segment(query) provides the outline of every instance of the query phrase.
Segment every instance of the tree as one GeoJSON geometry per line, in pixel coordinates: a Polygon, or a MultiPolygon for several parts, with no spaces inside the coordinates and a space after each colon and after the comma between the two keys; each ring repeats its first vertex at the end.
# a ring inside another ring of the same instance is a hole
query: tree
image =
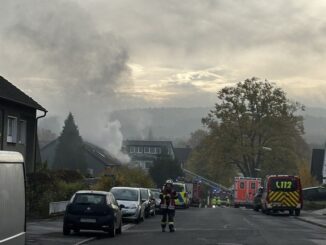
{"type": "Polygon", "coordinates": [[[173,160],[168,156],[163,155],[157,159],[149,170],[149,173],[152,178],[158,187],[162,187],[166,180],[169,179],[175,179],[178,177],[183,176],[183,172],[180,165],[178,164],[177,160],[173,160]]]}
{"type": "Polygon", "coordinates": [[[320,184],[316,178],[312,175],[310,171],[310,167],[308,163],[304,162],[299,166],[299,175],[301,179],[301,183],[303,188],[311,187],[316,186],[317,186],[320,184]]]}
{"type": "Polygon", "coordinates": [[[84,152],[84,144],[81,136],[80,136],[78,128],[71,113],[70,113],[65,121],[63,129],[61,134],[58,139],[58,144],[56,150],[54,164],[54,169],[65,169],[78,170],[83,173],[86,173],[87,167],[84,152]]]}
{"type": "Polygon", "coordinates": [[[127,166],[120,166],[113,169],[107,169],[100,178],[100,179],[93,187],[93,189],[98,190],[109,191],[112,187],[117,186],[124,186],[139,187],[150,188],[154,187],[154,183],[150,176],[145,171],[140,168],[131,168],[127,166]]]}
{"type": "Polygon", "coordinates": [[[210,129],[210,134],[219,145],[221,154],[220,157],[226,163],[236,166],[243,175],[255,177],[258,175],[260,169],[266,170],[269,174],[276,173],[297,173],[297,162],[305,156],[298,149],[301,147],[305,148],[306,144],[302,138],[304,132],[303,123],[303,118],[296,113],[305,108],[298,103],[290,101],[283,90],[266,80],[262,81],[256,78],[252,78],[236,84],[236,86],[223,88],[218,93],[218,101],[215,105],[215,107],[202,122],[210,129]],[[266,151],[269,147],[273,151],[266,151]],[[298,142],[303,145],[298,146],[298,142]]]}
{"type": "Polygon", "coordinates": [[[189,139],[188,143],[191,148],[194,149],[199,146],[206,137],[208,135],[206,131],[201,129],[196,130],[195,132],[191,133],[190,139],[189,139]]]}

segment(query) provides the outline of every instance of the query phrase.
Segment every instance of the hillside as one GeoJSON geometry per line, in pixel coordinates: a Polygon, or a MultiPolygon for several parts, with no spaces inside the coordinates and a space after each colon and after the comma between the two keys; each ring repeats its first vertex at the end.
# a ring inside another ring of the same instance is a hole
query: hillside
{"type": "MultiPolygon", "coordinates": [[[[209,111],[209,108],[150,108],[146,109],[132,109],[116,111],[111,115],[111,120],[119,120],[122,126],[121,130],[125,138],[131,139],[142,138],[147,138],[151,131],[153,136],[156,138],[173,139],[171,140],[180,139],[185,139],[189,137],[190,133],[200,128],[203,128],[201,122],[201,118],[205,117],[209,111]]],[[[318,145],[324,144],[326,140],[326,109],[322,108],[307,108],[303,115],[305,119],[304,123],[305,125],[305,138],[309,144],[318,145]]]]}

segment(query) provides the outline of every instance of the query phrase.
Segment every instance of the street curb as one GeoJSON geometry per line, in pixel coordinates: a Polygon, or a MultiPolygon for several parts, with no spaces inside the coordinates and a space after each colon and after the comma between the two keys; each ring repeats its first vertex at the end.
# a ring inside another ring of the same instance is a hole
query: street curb
{"type": "Polygon", "coordinates": [[[297,217],[295,218],[304,222],[312,224],[323,228],[326,228],[326,225],[318,223],[319,222],[315,222],[301,217],[297,217]]]}

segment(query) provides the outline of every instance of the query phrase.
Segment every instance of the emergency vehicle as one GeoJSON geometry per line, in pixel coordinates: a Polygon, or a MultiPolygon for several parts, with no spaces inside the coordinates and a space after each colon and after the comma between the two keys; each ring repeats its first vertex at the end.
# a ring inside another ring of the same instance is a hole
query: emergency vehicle
{"type": "Polygon", "coordinates": [[[175,206],[178,207],[185,208],[189,208],[189,200],[187,188],[186,184],[182,182],[174,182],[173,185],[173,187],[177,194],[177,198],[175,201],[175,206]]]}
{"type": "Polygon", "coordinates": [[[300,211],[303,206],[303,200],[302,189],[300,179],[298,176],[280,175],[271,175],[266,177],[262,199],[262,211],[268,215],[271,211],[275,212],[282,211],[288,211],[291,216],[294,212],[296,216],[300,216],[300,211]]]}
{"type": "Polygon", "coordinates": [[[237,208],[241,206],[249,207],[253,207],[254,200],[254,196],[257,191],[261,185],[261,178],[240,177],[235,177],[234,180],[234,187],[233,204],[235,208],[237,208]]]}

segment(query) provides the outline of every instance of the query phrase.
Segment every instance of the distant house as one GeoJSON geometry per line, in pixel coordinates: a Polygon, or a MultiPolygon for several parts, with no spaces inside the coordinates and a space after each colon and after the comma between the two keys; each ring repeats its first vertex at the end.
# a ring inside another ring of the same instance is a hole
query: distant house
{"type": "Polygon", "coordinates": [[[311,168],[311,174],[321,183],[326,183],[326,158],[325,149],[313,149],[312,153],[311,168]]]}
{"type": "Polygon", "coordinates": [[[41,162],[39,151],[37,136],[37,127],[38,119],[45,116],[48,111],[27,95],[4,78],[0,76],[0,150],[15,151],[21,152],[25,160],[27,173],[32,172],[36,170],[36,163],[41,162]],[[37,111],[44,112],[41,116],[37,117],[37,111]]]}
{"type": "MultiPolygon", "coordinates": [[[[120,161],[113,157],[105,150],[95,145],[88,142],[84,142],[85,158],[86,156],[87,167],[89,174],[93,176],[97,176],[101,174],[105,169],[109,167],[121,165],[120,161]]],[[[47,162],[48,168],[51,169],[53,168],[56,150],[58,143],[57,139],[48,144],[41,148],[41,152],[42,160],[47,162]]]]}
{"type": "Polygon", "coordinates": [[[193,150],[189,147],[185,147],[187,148],[174,148],[175,156],[178,161],[178,163],[182,166],[180,167],[184,167],[184,166],[188,160],[192,151],[193,150]]]}
{"type": "Polygon", "coordinates": [[[131,165],[136,166],[143,168],[144,170],[148,170],[152,166],[154,162],[160,155],[164,154],[168,155],[173,159],[175,159],[175,154],[173,146],[171,141],[160,141],[140,140],[127,140],[123,142],[123,152],[129,155],[131,159],[131,165]]]}

